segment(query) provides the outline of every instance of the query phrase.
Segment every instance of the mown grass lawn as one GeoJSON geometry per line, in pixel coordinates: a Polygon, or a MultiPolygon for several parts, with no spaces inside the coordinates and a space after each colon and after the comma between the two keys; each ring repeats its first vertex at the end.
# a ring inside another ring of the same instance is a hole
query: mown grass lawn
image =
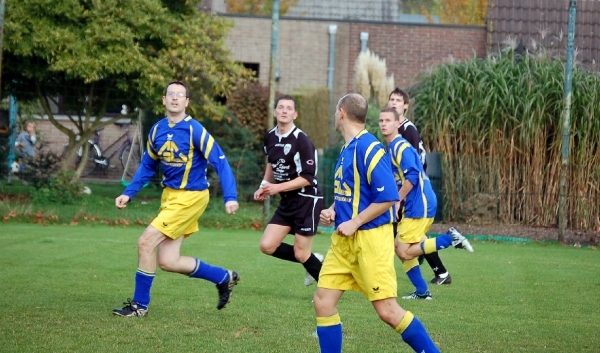
{"type": "MultiPolygon", "coordinates": [[[[285,262],[263,255],[258,249],[260,230],[203,229],[184,242],[182,253],[192,255],[214,264],[238,270],[242,278],[229,305],[221,311],[216,310],[217,292],[211,283],[159,271],[153,289],[149,318],[122,318],[113,316],[110,311],[132,296],[134,272],[137,266],[136,241],[143,227],[112,227],[101,225],[74,226],[29,224],[10,222],[0,225],[0,352],[318,352],[318,341],[313,336],[315,321],[311,300],[315,287],[302,286],[304,271],[299,265],[285,262]]],[[[415,313],[423,322],[443,352],[597,352],[600,345],[600,264],[598,251],[553,245],[535,244],[474,242],[475,254],[449,249],[440,254],[453,276],[453,285],[432,287],[434,301],[400,301],[401,305],[415,313]]],[[[344,352],[411,352],[394,331],[379,320],[371,306],[359,293],[346,293],[339,306],[345,336],[344,352]]],[[[409,293],[411,288],[397,260],[399,295],[409,293]]],[[[330,238],[322,233],[316,237],[314,250],[326,253],[330,238]]],[[[430,269],[422,268],[426,279],[431,279],[430,269]]]]}

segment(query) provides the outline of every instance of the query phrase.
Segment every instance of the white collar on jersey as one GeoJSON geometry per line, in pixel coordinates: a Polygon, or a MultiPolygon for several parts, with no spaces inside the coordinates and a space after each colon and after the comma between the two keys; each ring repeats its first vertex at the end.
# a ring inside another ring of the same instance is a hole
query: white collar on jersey
{"type": "Polygon", "coordinates": [[[277,125],[275,128],[275,135],[281,138],[284,138],[289,136],[296,127],[295,124],[292,123],[292,126],[290,130],[284,134],[279,134],[277,125]]]}

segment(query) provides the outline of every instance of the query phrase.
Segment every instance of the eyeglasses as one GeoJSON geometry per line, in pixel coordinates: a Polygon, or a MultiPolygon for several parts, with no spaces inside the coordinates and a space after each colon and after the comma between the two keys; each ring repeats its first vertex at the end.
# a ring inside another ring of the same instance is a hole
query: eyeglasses
{"type": "Polygon", "coordinates": [[[176,97],[181,98],[187,97],[186,94],[186,92],[178,92],[168,91],[166,94],[167,97],[172,98],[176,97]]]}

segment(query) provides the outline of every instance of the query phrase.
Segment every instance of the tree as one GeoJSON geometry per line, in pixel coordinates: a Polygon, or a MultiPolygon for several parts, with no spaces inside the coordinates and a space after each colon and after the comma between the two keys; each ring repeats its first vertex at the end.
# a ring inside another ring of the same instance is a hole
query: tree
{"type": "Polygon", "coordinates": [[[215,97],[228,96],[237,83],[250,75],[231,59],[223,39],[231,23],[226,19],[201,13],[193,2],[185,0],[110,0],[97,1],[87,0],[24,0],[7,2],[4,32],[4,53],[2,71],[2,93],[15,95],[19,101],[38,101],[51,123],[69,138],[70,147],[63,162],[64,170],[79,147],[98,129],[124,117],[132,117],[136,115],[133,109],[118,116],[107,118],[106,111],[125,104],[130,108],[162,110],[161,98],[165,84],[174,79],[184,80],[190,87],[191,95],[189,112],[197,118],[219,118],[225,109],[215,101],[215,97]],[[54,117],[51,106],[60,104],[75,127],[73,131],[54,117]]]}
{"type": "MultiPolygon", "coordinates": [[[[250,14],[259,15],[272,15],[272,1],[268,0],[226,0],[227,12],[232,13],[250,14]]],[[[286,14],[290,8],[296,5],[300,0],[280,0],[280,14],[286,14]]]]}
{"type": "Polygon", "coordinates": [[[485,25],[486,18],[487,14],[488,0],[442,0],[437,11],[440,17],[440,22],[447,24],[474,25],[485,25]]]}

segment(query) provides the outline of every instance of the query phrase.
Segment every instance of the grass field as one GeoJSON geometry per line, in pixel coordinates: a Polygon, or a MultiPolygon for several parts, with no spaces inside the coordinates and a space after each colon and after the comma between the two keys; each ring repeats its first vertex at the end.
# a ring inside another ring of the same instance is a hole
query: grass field
{"type": "MultiPolygon", "coordinates": [[[[215,286],[207,282],[159,271],[152,292],[152,302],[148,318],[124,318],[113,316],[110,311],[132,296],[134,274],[136,267],[136,240],[143,227],[73,226],[27,224],[10,222],[2,225],[0,235],[0,352],[318,352],[318,340],[313,337],[315,318],[311,301],[315,288],[302,286],[304,272],[300,265],[284,262],[261,254],[257,245],[262,232],[249,230],[203,229],[184,242],[182,253],[192,255],[212,263],[239,271],[242,279],[234,291],[232,301],[224,310],[216,311],[217,294],[215,286]]],[[[553,245],[508,243],[474,242],[475,253],[449,249],[440,254],[453,276],[453,285],[432,287],[434,301],[400,301],[402,305],[419,317],[443,352],[598,352],[600,345],[600,264],[598,251],[553,245]]],[[[339,306],[345,338],[343,352],[411,352],[394,331],[379,320],[371,306],[359,293],[345,293],[339,306]]],[[[411,288],[397,260],[399,295],[409,293],[411,288]]],[[[330,238],[325,234],[316,236],[314,250],[326,253],[330,238]]],[[[431,270],[422,268],[426,279],[431,279],[431,270]]]]}

